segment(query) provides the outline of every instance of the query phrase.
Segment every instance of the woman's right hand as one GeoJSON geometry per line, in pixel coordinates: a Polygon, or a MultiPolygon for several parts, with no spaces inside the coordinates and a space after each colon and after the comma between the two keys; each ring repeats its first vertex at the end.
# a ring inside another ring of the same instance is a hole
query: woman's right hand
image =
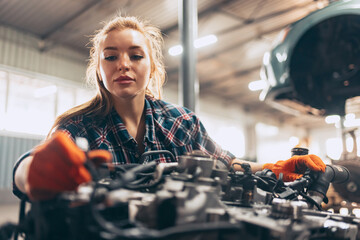
{"type": "Polygon", "coordinates": [[[15,182],[17,186],[21,191],[25,191],[31,200],[47,200],[53,198],[60,192],[76,190],[80,184],[91,181],[91,175],[84,165],[87,159],[98,164],[104,162],[110,162],[112,158],[111,154],[107,151],[103,150],[97,150],[89,151],[87,155],[70,139],[66,133],[62,132],[57,132],[47,141],[43,144],[36,147],[32,155],[24,160],[23,161],[17,170],[15,182]]]}

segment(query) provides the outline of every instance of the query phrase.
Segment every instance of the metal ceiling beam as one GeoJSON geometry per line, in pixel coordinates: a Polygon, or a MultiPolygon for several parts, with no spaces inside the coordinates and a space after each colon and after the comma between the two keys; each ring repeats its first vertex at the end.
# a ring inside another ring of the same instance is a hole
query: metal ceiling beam
{"type": "MultiPolygon", "coordinates": [[[[198,12],[198,17],[199,19],[205,16],[210,13],[214,12],[220,8],[226,5],[235,0],[223,0],[203,10],[198,12]]],[[[164,35],[168,35],[173,31],[178,30],[178,24],[174,24],[162,30],[162,32],[164,35]]]]}
{"type": "MultiPolygon", "coordinates": [[[[246,26],[250,24],[258,24],[271,18],[287,13],[296,9],[302,8],[309,5],[309,3],[305,4],[299,4],[294,7],[290,7],[284,10],[278,11],[264,16],[253,21],[250,21],[245,24],[243,23],[226,29],[215,33],[217,36],[221,36],[222,34],[226,34],[233,31],[246,26]]],[[[205,56],[198,58],[198,62],[199,62],[213,58],[220,54],[225,53],[229,51],[231,51],[245,43],[250,41],[254,37],[250,37],[250,38],[243,41],[238,42],[228,46],[225,49],[221,49],[215,52],[213,52],[205,56]]],[[[259,33],[259,38],[263,35],[270,34],[272,33],[281,31],[288,23],[286,23],[282,26],[269,30],[271,31],[266,31],[259,33]]],[[[167,71],[169,75],[174,72],[177,72],[178,68],[171,68],[173,69],[168,69],[167,71]]]]}
{"type": "Polygon", "coordinates": [[[240,77],[248,74],[255,71],[259,71],[259,70],[261,67],[261,65],[257,65],[250,68],[244,69],[239,70],[227,75],[222,77],[218,77],[214,79],[208,80],[205,82],[201,84],[201,91],[206,91],[209,89],[213,88],[219,82],[219,78],[222,79],[228,79],[223,81],[231,81],[231,79],[240,77]]]}
{"type": "Polygon", "coordinates": [[[41,39],[46,40],[48,39],[57,32],[62,29],[71,22],[80,16],[85,13],[98,4],[103,0],[94,0],[92,1],[77,12],[75,13],[67,19],[66,19],[62,22],[58,24],[49,31],[41,36],[40,37],[41,39]]]}
{"type": "MultiPolygon", "coordinates": [[[[216,52],[204,57],[198,59],[198,62],[205,60],[207,60],[213,58],[221,53],[224,53],[230,51],[239,46],[249,41],[250,40],[246,40],[244,41],[238,42],[216,52]]],[[[231,76],[231,77],[244,75],[250,73],[248,72],[259,70],[261,66],[262,65],[260,65],[246,69],[242,69],[235,72],[231,74],[224,76],[225,78],[231,76]]],[[[216,79],[210,80],[205,83],[200,83],[200,87],[201,91],[207,90],[208,88],[212,87],[211,84],[217,83],[218,79],[217,77],[216,79]]],[[[176,67],[167,70],[167,75],[169,76],[178,72],[178,68],[176,67]]],[[[272,33],[276,31],[277,32],[283,29],[283,27],[278,27],[262,33],[263,34],[268,34],[272,33]]]]}
{"type": "Polygon", "coordinates": [[[39,50],[42,51],[47,51],[59,43],[57,42],[51,42],[49,41],[51,37],[52,36],[80,16],[87,12],[91,9],[103,1],[101,0],[94,0],[92,1],[67,19],[60,23],[54,27],[49,31],[41,36],[40,35],[41,40],[39,43],[39,50]]]}
{"type": "MultiPolygon", "coordinates": [[[[262,23],[260,22],[266,21],[272,18],[283,15],[283,14],[288,13],[295,10],[304,8],[305,7],[309,6],[309,3],[301,3],[303,4],[298,4],[294,6],[278,11],[274,12],[271,13],[258,18],[254,18],[254,19],[251,18],[244,20],[244,22],[238,25],[225,29],[214,34],[219,35],[217,36],[231,32],[235,30],[238,30],[239,28],[247,26],[251,24],[262,23]]],[[[223,14],[232,16],[234,15],[223,10],[220,12],[223,13],[223,14]]]]}
{"type": "MultiPolygon", "coordinates": [[[[309,5],[310,4],[300,4],[295,7],[289,8],[285,10],[275,12],[254,20],[248,23],[244,24],[240,24],[221,31],[220,31],[214,34],[218,36],[229,33],[233,31],[246,26],[250,24],[258,24],[262,22],[289,12],[294,10],[298,8],[302,8],[309,5]]],[[[217,55],[217,54],[229,51],[231,51],[238,46],[243,44],[253,39],[253,37],[250,37],[250,38],[244,41],[239,42],[235,44],[233,44],[224,49],[220,49],[220,50],[214,53],[212,53],[207,56],[200,58],[199,57],[199,61],[210,59],[217,55]]],[[[284,26],[279,26],[281,27],[271,29],[270,31],[266,31],[259,33],[258,37],[278,31],[282,30],[288,23],[285,23],[284,26]]]]}

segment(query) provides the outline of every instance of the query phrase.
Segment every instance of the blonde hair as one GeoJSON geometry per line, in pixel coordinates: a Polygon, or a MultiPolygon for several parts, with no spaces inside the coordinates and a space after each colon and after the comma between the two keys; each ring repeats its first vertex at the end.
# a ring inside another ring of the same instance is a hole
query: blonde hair
{"type": "Polygon", "coordinates": [[[146,21],[142,21],[138,18],[134,17],[127,17],[118,16],[105,23],[104,27],[94,33],[96,34],[91,39],[90,57],[86,73],[86,79],[88,84],[96,86],[97,92],[93,98],[87,102],[69,110],[57,117],[49,133],[48,138],[59,125],[64,123],[74,116],[85,114],[92,115],[95,119],[107,115],[113,107],[113,103],[111,99],[111,95],[107,90],[101,81],[99,69],[99,55],[100,51],[99,46],[103,38],[110,32],[116,30],[133,29],[143,34],[149,45],[149,51],[151,66],[151,71],[149,83],[146,88],[145,94],[161,100],[162,88],[165,81],[165,70],[162,51],[163,41],[162,35],[160,29],[150,24],[146,21]]]}

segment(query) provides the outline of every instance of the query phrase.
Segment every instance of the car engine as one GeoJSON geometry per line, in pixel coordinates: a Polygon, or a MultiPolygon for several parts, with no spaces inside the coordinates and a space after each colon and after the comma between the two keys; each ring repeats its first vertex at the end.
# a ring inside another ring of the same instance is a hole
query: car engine
{"type": "MultiPolygon", "coordinates": [[[[76,192],[66,192],[49,201],[31,202],[29,211],[25,211],[25,202],[23,200],[18,223],[13,225],[14,240],[21,236],[28,240],[53,239],[92,239],[96,240],[115,239],[267,239],[360,239],[359,229],[360,219],[352,215],[342,215],[322,210],[322,203],[327,201],[326,193],[330,183],[342,184],[350,178],[349,172],[344,166],[327,165],[325,173],[306,171],[303,177],[292,182],[283,182],[281,174],[278,179],[268,168],[253,174],[249,164],[240,164],[244,171],[235,171],[233,166],[229,169],[217,169],[215,160],[198,152],[194,152],[180,157],[177,163],[164,163],[148,162],[147,164],[104,166],[98,171],[88,162],[88,169],[92,174],[94,182],[80,186],[76,192]]],[[[161,151],[162,154],[172,154],[166,151],[161,151]]],[[[154,153],[148,151],[147,156],[154,153]]]]}

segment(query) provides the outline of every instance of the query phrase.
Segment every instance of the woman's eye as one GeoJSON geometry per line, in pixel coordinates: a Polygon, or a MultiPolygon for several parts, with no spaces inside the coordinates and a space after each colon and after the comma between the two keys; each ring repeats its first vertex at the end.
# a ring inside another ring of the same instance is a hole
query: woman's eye
{"type": "Polygon", "coordinates": [[[145,58],[141,55],[135,55],[131,56],[131,59],[136,60],[141,60],[139,59],[145,58]]]}
{"type": "Polygon", "coordinates": [[[104,58],[106,59],[105,60],[109,61],[113,61],[116,60],[116,56],[108,56],[104,58]]]}

